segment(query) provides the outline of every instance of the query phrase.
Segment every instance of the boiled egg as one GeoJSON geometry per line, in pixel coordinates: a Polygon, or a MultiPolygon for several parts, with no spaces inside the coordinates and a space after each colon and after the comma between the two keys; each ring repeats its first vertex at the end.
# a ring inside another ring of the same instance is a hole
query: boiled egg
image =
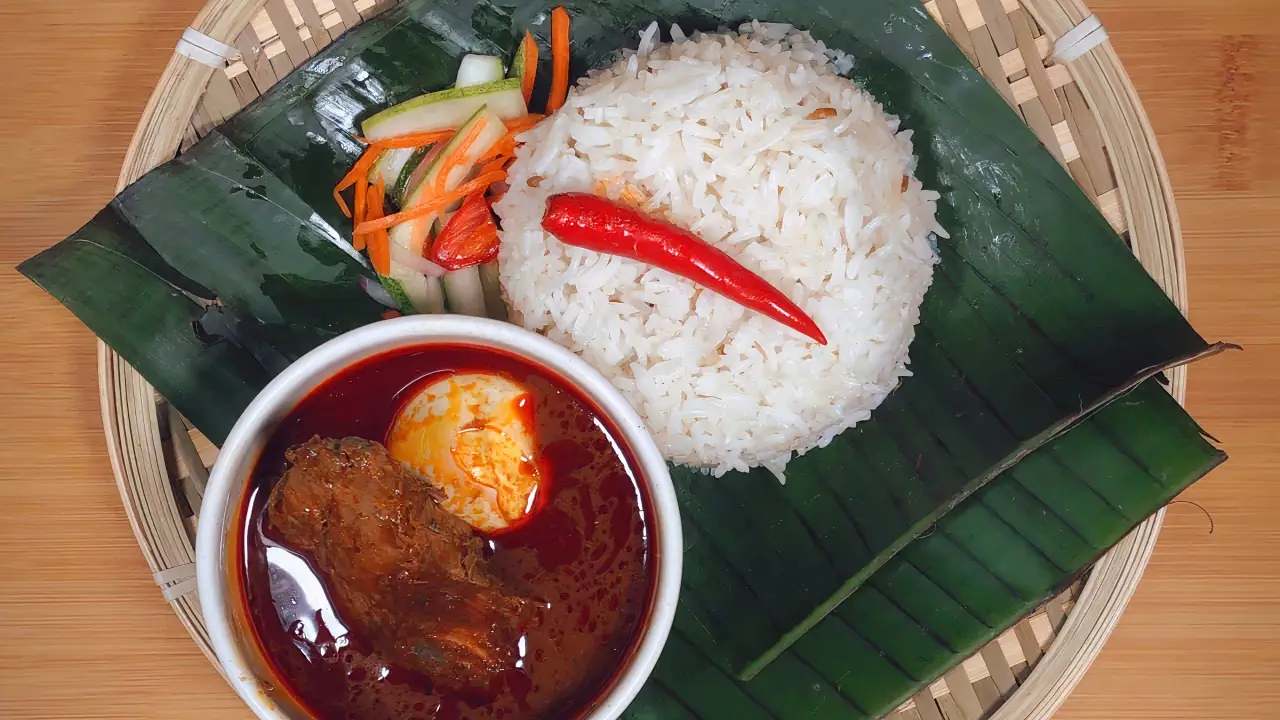
{"type": "Polygon", "coordinates": [[[389,453],[442,491],[444,498],[440,506],[482,532],[497,532],[514,525],[532,512],[540,482],[533,419],[533,398],[527,387],[502,374],[472,372],[453,374],[425,385],[405,403],[392,424],[387,443],[389,453]]]}

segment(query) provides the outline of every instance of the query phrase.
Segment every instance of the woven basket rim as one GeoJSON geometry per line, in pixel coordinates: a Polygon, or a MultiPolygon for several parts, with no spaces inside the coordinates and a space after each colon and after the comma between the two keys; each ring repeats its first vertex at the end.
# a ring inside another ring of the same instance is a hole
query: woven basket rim
{"type": "MultiPolygon", "coordinates": [[[[1092,111],[1108,151],[1135,255],[1185,315],[1188,309],[1182,237],[1168,172],[1149,121],[1129,77],[1110,43],[1105,42],[1068,64],[1068,70],[1092,111]]],[[[113,471],[132,530],[153,573],[194,563],[194,549],[164,542],[178,530],[165,514],[176,516],[175,508],[155,507],[155,497],[172,496],[153,389],[109,347],[99,341],[98,358],[101,412],[113,471]],[[151,408],[150,418],[138,409],[151,408]]],[[[992,720],[1047,720],[1066,699],[1101,650],[1136,589],[1156,543],[1164,515],[1163,508],[1140,525],[1096,563],[1082,593],[1033,672],[991,716],[992,720]]],[[[141,116],[120,170],[117,192],[154,167],[172,158],[177,152],[214,69],[175,53],[167,64],[141,116]]],[[[194,18],[191,28],[229,44],[271,0],[210,0],[194,18]]],[[[1058,38],[1092,14],[1080,0],[992,0],[1007,10],[1023,7],[1049,37],[1058,38]]],[[[201,622],[198,599],[193,592],[170,601],[185,627],[213,665],[219,667],[201,622]]],[[[1180,404],[1185,398],[1187,375],[1185,366],[1169,371],[1170,391],[1180,404]]]]}

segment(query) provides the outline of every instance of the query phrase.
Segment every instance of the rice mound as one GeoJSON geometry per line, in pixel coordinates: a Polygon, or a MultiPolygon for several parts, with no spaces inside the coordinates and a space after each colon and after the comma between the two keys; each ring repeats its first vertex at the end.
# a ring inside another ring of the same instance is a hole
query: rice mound
{"type": "Polygon", "coordinates": [[[850,59],[786,25],[752,22],[735,33],[685,35],[673,25],[671,44],[655,44],[656,22],[642,33],[638,51],[624,51],[621,60],[580,80],[561,111],[524,134],[508,179],[511,188],[495,206],[503,228],[499,263],[502,288],[514,321],[571,349],[611,380],[640,414],[668,460],[713,471],[714,475],[763,465],[781,478],[789,457],[824,445],[871,413],[907,374],[908,350],[936,259],[930,235],[946,235],[934,218],[937,195],[914,180],[911,136],[868,95],[836,72],[849,70],[850,59]],[[815,320],[829,340],[826,346],[685,279],[639,262],[564,245],[539,226],[548,196],[569,191],[601,192],[641,203],[642,210],[688,228],[782,290],[815,320]]]}

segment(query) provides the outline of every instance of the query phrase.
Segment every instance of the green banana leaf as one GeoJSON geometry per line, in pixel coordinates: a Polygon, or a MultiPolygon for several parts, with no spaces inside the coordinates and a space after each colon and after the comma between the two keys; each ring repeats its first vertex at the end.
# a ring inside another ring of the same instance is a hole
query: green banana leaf
{"type": "Polygon", "coordinates": [[[226,437],[238,415],[270,378],[262,366],[242,348],[214,337],[203,338],[194,331],[215,295],[172,270],[132,227],[124,222],[113,207],[108,207],[72,236],[22,264],[19,269],[68,308],[135,368],[143,368],[148,381],[196,425],[215,438],[226,437]]]}
{"type": "MultiPolygon", "coordinates": [[[[935,528],[907,545],[837,608],[749,682],[736,679],[690,593],[682,595],[675,626],[654,675],[624,716],[636,720],[683,718],[859,718],[885,715],[1073,582],[1086,567],[1130,529],[1226,458],[1205,440],[1199,428],[1153,378],[1026,458],[939,520],[935,528]]],[[[696,525],[685,532],[685,571],[706,582],[744,583],[712,541],[696,525]]],[[[856,539],[856,517],[829,487],[811,487],[811,510],[823,519],[808,526],[815,533],[856,539]]],[[[924,461],[957,468],[963,461],[939,444],[924,461]]]]}
{"type": "MultiPolygon", "coordinates": [[[[940,264],[923,307],[909,377],[875,414],[829,446],[792,461],[785,486],[763,471],[712,478],[684,468],[673,468],[686,528],[686,565],[678,630],[654,685],[635,711],[718,702],[743,709],[803,707],[811,687],[833,688],[867,714],[944,668],[1072,577],[1131,526],[1222,458],[1206,445],[1190,443],[1191,458],[1169,442],[1135,470],[1128,444],[1177,432],[1199,439],[1182,410],[1138,384],[1164,367],[1219,351],[1199,337],[1147,275],[1069,176],[914,0],[699,2],[597,0],[567,5],[574,18],[572,74],[607,63],[653,20],[707,31],[754,18],[793,23],[854,56],[853,76],[913,131],[921,181],[942,193],[938,216],[952,238],[939,241],[940,264]],[[883,595],[920,625],[916,635],[860,630],[878,651],[867,656],[825,639],[883,595]],[[896,659],[902,677],[859,694],[863,676],[880,677],[873,656],[896,659]],[[922,576],[939,602],[916,607],[901,589],[922,576]],[[1136,419],[1132,437],[1102,421],[1126,409],[1136,419]],[[932,655],[913,642],[921,633],[937,642],[932,655]],[[1133,479],[1161,467],[1154,488],[1133,479]],[[690,700],[689,674],[707,679],[690,700]],[[854,678],[827,672],[841,661],[854,678]],[[935,521],[940,532],[917,539],[935,521]]],[[[78,233],[21,268],[73,310],[216,442],[256,390],[293,358],[338,332],[377,319],[379,309],[356,286],[369,273],[341,238],[351,230],[330,193],[362,148],[355,138],[359,121],[386,106],[451,83],[461,54],[509,49],[526,27],[546,43],[548,2],[507,5],[479,0],[446,0],[402,5],[344,35],[185,155],[146,176],[78,233]],[[211,402],[208,388],[232,388],[211,402]]],[[[550,53],[544,49],[539,93],[545,92],[550,53]]]]}
{"type": "Polygon", "coordinates": [[[373,276],[346,241],[287,186],[216,131],[181,156],[151,172],[119,194],[106,209],[69,238],[22,264],[18,269],[64,304],[136,369],[185,416],[214,442],[221,442],[245,407],[270,379],[298,357],[328,339],[379,319],[382,309],[360,289],[359,278],[373,276]]]}

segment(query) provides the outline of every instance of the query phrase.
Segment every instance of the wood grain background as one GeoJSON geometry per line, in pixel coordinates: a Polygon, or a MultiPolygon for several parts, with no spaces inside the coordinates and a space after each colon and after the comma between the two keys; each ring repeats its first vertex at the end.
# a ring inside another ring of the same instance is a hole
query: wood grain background
{"type": "MultiPolygon", "coordinates": [[[[126,522],[105,453],[97,399],[94,338],[73,317],[10,268],[71,232],[109,200],[119,166],[138,116],[177,38],[202,0],[10,0],[0,5],[0,154],[5,198],[0,203],[0,621],[0,718],[247,718],[248,713],[196,649],[155,588],[126,522]]],[[[1147,108],[1170,169],[1183,223],[1194,324],[1207,338],[1240,341],[1247,350],[1200,363],[1191,371],[1189,409],[1232,455],[1231,461],[1185,495],[1211,512],[1216,528],[1191,504],[1174,505],[1145,581],[1099,661],[1059,715],[1066,720],[1136,718],[1278,718],[1280,710],[1280,443],[1280,96],[1280,33],[1274,0],[1095,0],[1090,4],[1106,26],[1147,108]]]]}

